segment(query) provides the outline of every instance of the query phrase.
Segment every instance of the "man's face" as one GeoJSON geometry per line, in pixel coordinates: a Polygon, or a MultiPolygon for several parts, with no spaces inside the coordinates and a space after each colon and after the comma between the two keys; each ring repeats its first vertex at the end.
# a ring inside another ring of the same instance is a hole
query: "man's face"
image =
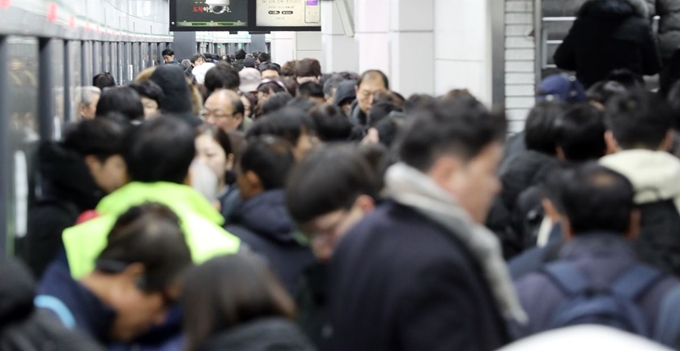
{"type": "Polygon", "coordinates": [[[265,70],[261,72],[262,76],[262,79],[279,77],[280,76],[278,72],[275,70],[265,70]]]}
{"type": "Polygon", "coordinates": [[[497,175],[497,168],[502,156],[502,146],[499,142],[494,142],[481,151],[478,155],[466,162],[458,160],[452,162],[456,165],[451,167],[451,171],[447,173],[446,178],[439,181],[440,185],[448,192],[453,195],[460,205],[469,213],[473,220],[481,224],[485,222],[489,210],[497,193],[501,190],[501,185],[497,175]]]}
{"type": "Polygon", "coordinates": [[[219,94],[212,94],[205,103],[205,122],[209,124],[217,126],[225,132],[236,131],[240,125],[244,117],[240,114],[235,116],[233,106],[229,98],[219,94]]]}
{"type": "Polygon", "coordinates": [[[349,210],[341,209],[332,212],[318,217],[313,220],[306,226],[311,236],[311,245],[316,256],[321,262],[328,262],[332,257],[335,248],[344,235],[367,214],[361,207],[356,204],[349,210]]]}
{"type": "Polygon", "coordinates": [[[98,102],[100,98],[100,94],[93,94],[91,103],[88,105],[81,105],[80,109],[80,113],[83,119],[94,119],[96,115],[96,110],[98,102]]]}
{"type": "Polygon", "coordinates": [[[170,63],[174,62],[175,56],[173,55],[164,55],[163,58],[164,56],[165,63],[170,63]]]}
{"type": "Polygon", "coordinates": [[[205,63],[206,62],[204,58],[200,57],[195,61],[194,66],[195,67],[197,67],[205,63]]]}
{"type": "Polygon", "coordinates": [[[372,79],[367,78],[362,82],[360,86],[356,88],[356,94],[359,106],[361,110],[366,114],[368,114],[372,106],[374,99],[376,93],[387,89],[381,79],[374,78],[372,79]]]}
{"type": "Polygon", "coordinates": [[[100,189],[107,193],[111,193],[124,185],[127,181],[127,171],[126,164],[122,156],[118,155],[114,155],[109,157],[103,162],[94,156],[91,155],[86,157],[86,162],[93,178],[100,189]]]}
{"type": "Polygon", "coordinates": [[[142,96],[141,99],[144,109],[144,113],[145,119],[148,119],[156,117],[160,115],[159,107],[158,104],[155,100],[142,96]]]}

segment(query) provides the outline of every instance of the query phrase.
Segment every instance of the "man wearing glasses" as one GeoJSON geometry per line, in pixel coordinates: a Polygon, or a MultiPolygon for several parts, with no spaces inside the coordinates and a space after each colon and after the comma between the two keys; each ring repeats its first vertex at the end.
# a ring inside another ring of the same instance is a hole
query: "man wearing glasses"
{"type": "Polygon", "coordinates": [[[246,131],[249,126],[253,122],[249,119],[244,117],[244,107],[239,95],[231,90],[222,89],[216,91],[206,100],[205,105],[204,119],[205,123],[217,126],[225,132],[238,131],[246,131]]]}

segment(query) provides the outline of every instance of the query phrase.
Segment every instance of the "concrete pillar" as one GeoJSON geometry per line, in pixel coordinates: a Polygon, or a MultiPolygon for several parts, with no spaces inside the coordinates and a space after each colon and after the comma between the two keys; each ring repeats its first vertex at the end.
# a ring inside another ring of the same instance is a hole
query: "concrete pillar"
{"type": "Polygon", "coordinates": [[[175,53],[176,60],[180,62],[184,59],[188,59],[192,57],[196,52],[197,44],[196,36],[196,32],[174,32],[174,39],[172,48],[175,53]]]}
{"type": "Polygon", "coordinates": [[[389,31],[390,3],[394,0],[354,0],[354,8],[355,38],[359,63],[357,72],[360,73],[370,69],[379,69],[386,73],[390,73],[390,51],[388,42],[389,36],[389,31]]]}
{"type": "MultiPolygon", "coordinates": [[[[321,8],[322,24],[322,55],[323,59],[321,63],[324,72],[334,72],[349,71],[354,72],[358,71],[358,61],[357,48],[354,37],[347,36],[341,19],[337,2],[325,2],[321,8]]],[[[353,15],[353,0],[346,2],[350,7],[350,15],[353,15]]]]}
{"type": "Polygon", "coordinates": [[[272,32],[271,48],[272,62],[278,63],[282,65],[287,62],[295,59],[296,47],[296,32],[272,32]]]}
{"type": "MultiPolygon", "coordinates": [[[[295,32],[295,42],[296,46],[295,59],[300,60],[306,58],[310,58],[319,60],[320,62],[323,60],[322,51],[322,43],[321,32],[295,32]]],[[[323,66],[322,69],[325,70],[323,66]]]]}
{"type": "Polygon", "coordinates": [[[391,89],[396,91],[407,97],[415,93],[435,94],[434,45],[434,34],[435,0],[391,0],[390,7],[389,45],[391,61],[390,65],[391,89]]]}
{"type": "Polygon", "coordinates": [[[258,52],[266,52],[265,34],[251,34],[251,44],[250,48],[253,52],[257,51],[258,52]]]}
{"type": "Polygon", "coordinates": [[[435,9],[434,13],[435,83],[435,94],[443,94],[452,89],[461,88],[467,89],[485,103],[489,105],[492,101],[492,61],[491,38],[491,14],[489,1],[471,0],[434,0],[435,9]]]}

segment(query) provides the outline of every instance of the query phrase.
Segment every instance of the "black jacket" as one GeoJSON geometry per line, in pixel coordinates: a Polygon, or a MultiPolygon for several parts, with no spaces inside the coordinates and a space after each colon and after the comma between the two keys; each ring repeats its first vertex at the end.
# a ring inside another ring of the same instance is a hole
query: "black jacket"
{"type": "Polygon", "coordinates": [[[328,306],[328,289],[327,282],[328,268],[327,264],[319,263],[306,268],[303,273],[303,277],[299,291],[296,297],[296,304],[298,308],[298,323],[303,331],[319,349],[324,350],[328,348],[332,331],[330,324],[328,306]]]}
{"type": "Polygon", "coordinates": [[[84,156],[64,148],[61,144],[54,142],[44,142],[39,148],[39,165],[41,177],[41,187],[42,193],[36,204],[29,209],[28,230],[27,235],[19,245],[18,255],[27,262],[34,275],[39,278],[43,273],[47,266],[64,247],[61,238],[63,230],[74,225],[80,214],[85,211],[94,209],[104,194],[98,187],[87,166],[84,161],[84,156]]]}
{"type": "Polygon", "coordinates": [[[653,33],[645,4],[634,0],[590,0],[580,9],[576,20],[567,36],[554,55],[554,60],[557,67],[566,70],[575,71],[577,77],[586,88],[605,78],[608,74],[617,69],[629,69],[642,80],[642,75],[653,75],[659,72],[661,65],[661,59],[656,39],[653,33]]]}
{"type": "Polygon", "coordinates": [[[5,351],[97,351],[104,349],[92,340],[81,334],[67,329],[55,318],[50,313],[34,308],[33,302],[35,295],[34,282],[27,268],[13,261],[3,260],[0,264],[0,309],[0,350],[5,351]]]}
{"type": "Polygon", "coordinates": [[[479,265],[468,250],[444,228],[408,207],[391,202],[386,202],[356,225],[339,244],[332,261],[329,280],[331,316],[333,335],[329,351],[376,351],[467,350],[488,351],[497,349],[510,341],[506,324],[499,311],[491,291],[479,265]]]}
{"type": "Polygon", "coordinates": [[[269,263],[271,267],[277,274],[289,292],[294,295],[297,291],[303,270],[315,262],[315,258],[309,246],[301,244],[294,236],[296,228],[286,208],[284,190],[272,190],[261,194],[241,203],[229,221],[230,225],[225,229],[242,240],[254,251],[263,256],[269,263]]]}
{"type": "Polygon", "coordinates": [[[230,329],[227,331],[212,337],[202,344],[196,351],[311,351],[315,350],[293,323],[284,319],[272,317],[253,321],[243,325],[230,329]]]}
{"type": "Polygon", "coordinates": [[[191,99],[191,91],[186,79],[185,73],[179,65],[168,64],[157,67],[150,78],[150,80],[157,84],[163,89],[164,95],[159,104],[159,107],[163,114],[169,115],[184,121],[195,127],[202,125],[202,120],[193,115],[193,109],[191,99]]]}
{"type": "MultiPolygon", "coordinates": [[[[595,285],[610,286],[617,278],[621,274],[638,262],[631,245],[620,234],[604,233],[585,233],[564,245],[560,251],[558,261],[572,261],[595,285]]],[[[566,298],[564,293],[543,273],[533,273],[524,276],[516,282],[518,293],[523,306],[529,317],[529,324],[519,329],[521,336],[531,335],[546,330],[552,321],[555,311],[566,298]]],[[[669,292],[680,287],[680,282],[676,279],[668,276],[654,284],[640,299],[640,305],[653,329],[660,311],[660,306],[663,299],[669,292]]]]}

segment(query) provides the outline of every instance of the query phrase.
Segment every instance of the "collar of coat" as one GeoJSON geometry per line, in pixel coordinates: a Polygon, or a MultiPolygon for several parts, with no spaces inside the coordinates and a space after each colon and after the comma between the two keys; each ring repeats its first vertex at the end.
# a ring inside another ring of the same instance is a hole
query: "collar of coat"
{"type": "Polygon", "coordinates": [[[644,18],[650,18],[650,11],[654,5],[645,0],[589,0],[583,5],[579,11],[579,17],[619,17],[617,16],[625,17],[635,15],[644,18]]]}
{"type": "Polygon", "coordinates": [[[465,210],[458,205],[457,201],[430,178],[423,173],[403,163],[397,163],[389,168],[386,175],[386,183],[390,197],[398,203],[410,207],[449,230],[450,234],[454,236],[465,245],[481,266],[499,307],[505,316],[523,324],[527,322],[528,318],[519,301],[507,268],[503,258],[500,244],[496,236],[484,227],[474,222],[465,210]]]}

